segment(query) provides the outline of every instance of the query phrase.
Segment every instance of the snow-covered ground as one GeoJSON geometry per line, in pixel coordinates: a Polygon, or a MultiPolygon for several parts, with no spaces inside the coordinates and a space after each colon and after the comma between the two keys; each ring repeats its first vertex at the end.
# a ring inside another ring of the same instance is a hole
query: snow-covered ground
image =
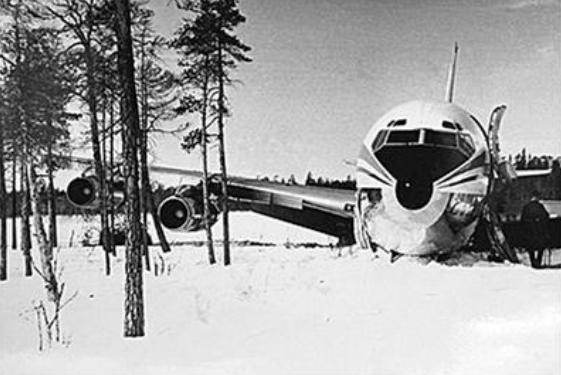
{"type": "MultiPolygon", "coordinates": [[[[67,247],[72,230],[76,239],[86,228],[80,220],[67,218],[60,227],[61,250],[60,255],[67,297],[77,290],[78,296],[63,310],[62,329],[65,343],[39,353],[35,314],[29,311],[33,302],[46,297],[38,276],[27,279],[21,276],[21,255],[10,249],[10,280],[0,284],[0,374],[252,374],[256,373],[385,374],[561,374],[561,269],[534,270],[524,265],[499,265],[477,260],[470,266],[422,265],[405,258],[392,265],[366,251],[346,249],[341,253],[325,247],[313,249],[286,247],[284,243],[313,242],[326,244],[334,242],[325,236],[249,213],[236,213],[232,219],[234,239],[273,242],[276,246],[234,247],[232,267],[208,266],[205,247],[179,246],[164,257],[166,271],[162,276],[145,272],[146,337],[139,339],[122,339],[123,273],[122,251],[113,259],[114,273],[109,277],[104,276],[103,256],[100,249],[67,247]]],[[[200,234],[173,234],[174,241],[201,239],[200,234]]],[[[155,262],[161,262],[156,247],[152,247],[155,262]]]]}

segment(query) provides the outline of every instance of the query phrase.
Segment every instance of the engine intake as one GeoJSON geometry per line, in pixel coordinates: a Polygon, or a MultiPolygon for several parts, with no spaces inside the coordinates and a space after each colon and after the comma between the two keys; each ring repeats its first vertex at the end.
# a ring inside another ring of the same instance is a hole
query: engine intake
{"type": "MultiPolygon", "coordinates": [[[[74,205],[80,208],[86,208],[91,209],[99,207],[100,197],[100,185],[96,176],[87,176],[85,177],[79,177],[72,180],[68,185],[66,191],[67,199],[74,205]]],[[[118,203],[124,201],[124,192],[125,190],[124,181],[118,180],[113,183],[113,202],[118,203]]]]}
{"type": "MultiPolygon", "coordinates": [[[[163,226],[168,229],[172,230],[192,232],[204,229],[203,207],[202,203],[192,197],[175,196],[171,196],[162,201],[158,208],[158,215],[163,226]]],[[[216,222],[216,211],[211,207],[211,225],[216,222]]]]}
{"type": "Polygon", "coordinates": [[[93,176],[86,177],[79,177],[74,179],[68,184],[66,192],[68,200],[74,205],[81,208],[94,208],[97,206],[99,199],[99,184],[97,178],[93,176]]]}

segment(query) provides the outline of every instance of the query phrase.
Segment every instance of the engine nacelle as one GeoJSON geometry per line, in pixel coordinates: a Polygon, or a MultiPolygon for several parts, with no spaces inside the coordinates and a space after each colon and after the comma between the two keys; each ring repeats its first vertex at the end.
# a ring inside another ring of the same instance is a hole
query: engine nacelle
{"type": "Polygon", "coordinates": [[[87,177],[79,177],[72,180],[67,186],[66,193],[68,200],[74,205],[81,208],[95,208],[99,202],[100,188],[98,180],[95,176],[89,176],[87,177]]]}
{"type": "MultiPolygon", "coordinates": [[[[162,201],[158,208],[158,214],[161,224],[166,228],[170,230],[193,232],[204,228],[203,207],[202,202],[191,197],[179,196],[171,196],[162,201]]],[[[210,219],[211,225],[215,223],[217,218],[217,213],[212,205],[210,219]]]]}
{"type": "MultiPolygon", "coordinates": [[[[100,198],[100,185],[98,180],[95,176],[78,177],[72,180],[68,185],[66,191],[67,199],[74,205],[80,208],[96,208],[99,206],[100,198]]],[[[124,181],[116,181],[113,185],[113,196],[116,203],[121,202],[124,198],[124,181]]]]}

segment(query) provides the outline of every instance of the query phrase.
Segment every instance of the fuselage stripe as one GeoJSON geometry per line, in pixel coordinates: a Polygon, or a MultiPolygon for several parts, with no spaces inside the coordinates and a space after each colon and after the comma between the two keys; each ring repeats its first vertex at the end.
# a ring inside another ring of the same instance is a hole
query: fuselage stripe
{"type": "Polygon", "coordinates": [[[447,182],[461,174],[475,168],[484,166],[485,162],[485,152],[481,152],[481,154],[476,157],[471,161],[469,162],[441,181],[439,181],[438,185],[441,185],[447,182]]]}
{"type": "Polygon", "coordinates": [[[372,154],[364,144],[362,144],[361,150],[359,154],[359,159],[361,159],[374,168],[387,180],[391,180],[391,177],[387,175],[386,171],[384,169],[381,165],[375,158],[372,154]]]}
{"type": "Polygon", "coordinates": [[[373,178],[382,183],[388,186],[390,186],[389,182],[386,181],[381,178],[382,177],[377,176],[363,167],[359,166],[358,165],[357,170],[358,172],[362,172],[373,178]]]}

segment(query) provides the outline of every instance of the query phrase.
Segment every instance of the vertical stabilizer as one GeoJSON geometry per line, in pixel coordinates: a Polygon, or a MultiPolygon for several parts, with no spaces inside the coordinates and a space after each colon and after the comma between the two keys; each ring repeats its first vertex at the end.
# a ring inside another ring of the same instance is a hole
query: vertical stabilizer
{"type": "Polygon", "coordinates": [[[456,43],[455,41],[451,64],[450,66],[447,85],[446,89],[446,93],[445,100],[448,102],[453,102],[454,90],[455,83],[456,69],[457,57],[459,49],[457,41],[456,43]]]}

